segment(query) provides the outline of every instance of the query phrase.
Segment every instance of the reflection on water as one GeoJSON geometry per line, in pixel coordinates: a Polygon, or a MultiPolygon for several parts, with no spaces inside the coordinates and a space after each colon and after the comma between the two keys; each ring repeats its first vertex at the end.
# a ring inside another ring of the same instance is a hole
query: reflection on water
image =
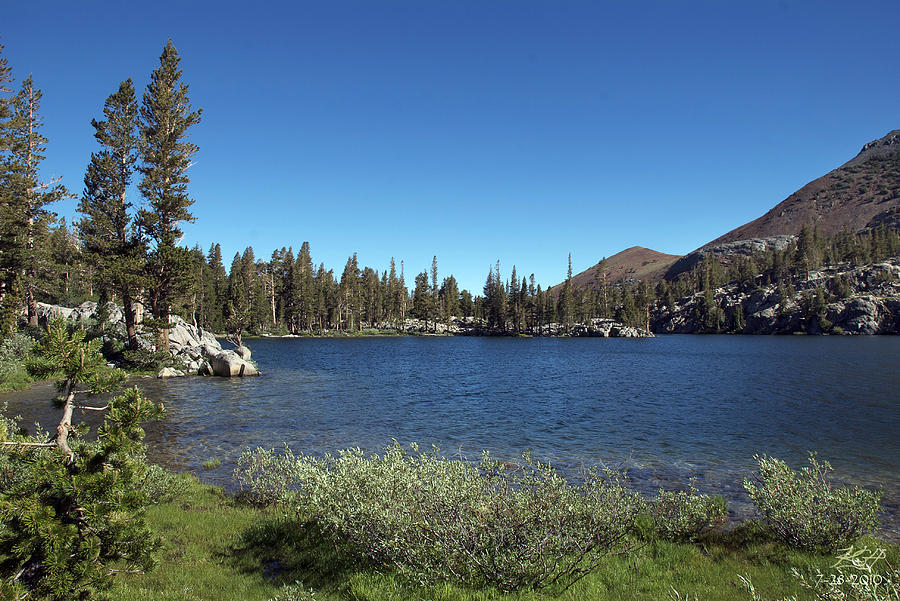
{"type": "MultiPolygon", "coordinates": [[[[831,462],[842,479],[885,489],[888,526],[894,539],[900,531],[900,371],[900,338],[672,336],[644,340],[460,338],[272,339],[250,341],[264,377],[248,379],[190,378],[162,381],[150,378],[137,381],[152,398],[166,402],[166,420],[147,427],[151,458],[173,468],[198,470],[208,458],[221,457],[222,467],[201,473],[202,478],[228,486],[235,459],[248,446],[278,447],[285,441],[296,451],[319,453],[355,446],[375,450],[395,440],[439,445],[446,453],[478,458],[483,448],[502,458],[514,458],[527,450],[573,474],[583,465],[624,466],[642,490],[676,486],[694,477],[700,490],[725,493],[739,515],[749,510],[740,482],[754,468],[753,455],[767,452],[800,467],[810,449],[831,462]]],[[[49,424],[53,417],[45,400],[52,389],[39,386],[28,392],[5,395],[12,411],[49,424]]]]}

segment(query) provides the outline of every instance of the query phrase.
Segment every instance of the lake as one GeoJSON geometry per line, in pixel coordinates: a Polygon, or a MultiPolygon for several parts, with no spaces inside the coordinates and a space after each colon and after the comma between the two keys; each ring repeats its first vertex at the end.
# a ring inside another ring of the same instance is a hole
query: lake
{"type": "MultiPolygon", "coordinates": [[[[801,468],[810,450],[832,463],[840,480],[885,489],[887,537],[900,541],[900,337],[861,337],[663,336],[651,339],[430,337],[321,339],[260,339],[248,341],[264,377],[243,379],[183,378],[174,380],[138,379],[148,395],[167,404],[166,419],[147,428],[151,459],[173,468],[196,470],[203,479],[230,486],[233,464],[243,449],[254,446],[279,447],[284,441],[296,451],[315,454],[356,446],[375,451],[395,440],[439,445],[446,454],[477,459],[485,448],[498,458],[514,460],[527,450],[574,476],[584,464],[625,468],[642,491],[676,487],[694,477],[700,490],[726,494],[735,515],[746,516],[751,509],[740,483],[754,468],[753,454],[771,454],[801,468]],[[217,456],[223,464],[206,472],[200,465],[217,456]]],[[[47,385],[38,385],[27,393],[5,394],[12,412],[51,424],[47,385]]]]}

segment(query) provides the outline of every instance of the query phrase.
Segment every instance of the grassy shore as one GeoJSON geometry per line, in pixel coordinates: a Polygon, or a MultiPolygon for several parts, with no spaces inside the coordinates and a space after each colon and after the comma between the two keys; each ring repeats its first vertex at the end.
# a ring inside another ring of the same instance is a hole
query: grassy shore
{"type": "MultiPolygon", "coordinates": [[[[506,595],[490,590],[473,590],[447,584],[423,587],[404,581],[392,573],[380,573],[341,555],[310,527],[273,510],[263,510],[242,505],[219,490],[186,477],[187,485],[175,500],[149,508],[148,523],[164,541],[158,567],[148,574],[121,576],[111,594],[112,599],[125,601],[154,600],[266,601],[270,599],[375,600],[425,599],[470,601],[496,599],[513,601],[566,600],[660,600],[682,598],[710,601],[751,599],[739,586],[738,574],[750,576],[761,599],[776,599],[795,594],[799,600],[815,598],[792,578],[791,568],[806,571],[819,568],[826,573],[836,561],[833,557],[809,554],[785,548],[768,537],[759,526],[749,523],[729,532],[708,535],[696,544],[678,544],[657,540],[634,541],[636,548],[626,555],[609,557],[596,571],[566,590],[529,591],[506,595]],[[301,583],[306,594],[284,592],[283,586],[301,583]]],[[[861,543],[886,549],[888,562],[900,566],[900,547],[867,538],[861,543]]]]}

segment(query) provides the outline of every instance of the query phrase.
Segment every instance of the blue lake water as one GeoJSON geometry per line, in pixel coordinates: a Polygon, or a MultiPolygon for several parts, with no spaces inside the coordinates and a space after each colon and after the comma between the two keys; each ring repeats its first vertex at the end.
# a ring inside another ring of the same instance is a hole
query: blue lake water
{"type": "MultiPolygon", "coordinates": [[[[651,339],[445,338],[261,339],[248,343],[265,376],[245,379],[191,378],[163,381],[150,378],[139,381],[151,397],[166,402],[167,418],[147,428],[152,459],[176,468],[197,470],[203,478],[229,486],[235,459],[245,447],[290,445],[296,452],[319,453],[355,446],[376,451],[395,440],[439,445],[446,454],[478,458],[483,448],[500,458],[515,460],[526,449],[573,475],[583,464],[626,468],[638,488],[675,487],[693,477],[700,490],[725,493],[738,516],[750,510],[740,482],[754,470],[754,454],[773,454],[800,468],[811,450],[832,463],[839,479],[885,490],[887,536],[900,539],[900,337],[852,337],[663,336],[651,339]],[[202,471],[199,465],[213,457],[222,458],[221,468],[202,471]]],[[[39,386],[27,394],[5,395],[13,412],[50,422],[48,403],[35,398],[48,393],[39,386]]]]}

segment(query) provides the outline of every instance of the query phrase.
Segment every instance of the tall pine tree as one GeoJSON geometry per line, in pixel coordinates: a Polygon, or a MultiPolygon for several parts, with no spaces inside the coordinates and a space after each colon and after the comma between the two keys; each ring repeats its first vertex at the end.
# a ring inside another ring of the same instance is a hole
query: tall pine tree
{"type": "Polygon", "coordinates": [[[188,209],[193,203],[188,194],[187,187],[189,180],[186,174],[199,147],[187,141],[188,130],[200,122],[202,110],[193,111],[188,95],[188,86],[181,81],[180,58],[173,43],[169,39],[160,58],[160,67],[153,72],[141,105],[142,133],[140,152],[143,163],[140,169],[143,177],[139,185],[140,190],[147,202],[147,209],[140,211],[139,222],[150,243],[147,272],[150,278],[149,295],[152,313],[159,329],[157,347],[161,350],[168,350],[168,323],[170,311],[174,301],[185,285],[184,276],[190,261],[189,251],[177,245],[182,235],[180,223],[194,221],[188,209]]]}
{"type": "Polygon", "coordinates": [[[14,330],[19,307],[18,282],[18,271],[15,267],[15,236],[17,215],[13,205],[11,162],[10,150],[11,146],[8,130],[12,116],[11,97],[12,90],[7,84],[12,81],[11,69],[2,54],[3,46],[0,44],[0,337],[10,333],[14,330]]]}
{"type": "Polygon", "coordinates": [[[47,232],[47,223],[54,217],[45,207],[68,195],[68,191],[60,184],[58,179],[47,182],[40,182],[39,172],[48,140],[40,133],[43,124],[40,114],[41,91],[35,87],[31,75],[23,83],[21,90],[12,100],[12,117],[7,123],[7,142],[9,149],[4,188],[8,188],[4,197],[2,235],[6,238],[4,252],[4,266],[12,281],[11,290],[20,290],[23,296],[29,325],[37,325],[37,309],[36,288],[39,266],[48,262],[45,251],[47,245],[40,242],[41,234],[47,232]]]}
{"type": "Polygon", "coordinates": [[[118,90],[107,98],[103,110],[105,119],[101,121],[93,120],[94,136],[102,148],[92,155],[84,180],[85,187],[78,209],[83,215],[79,227],[84,248],[96,268],[96,275],[107,299],[118,296],[122,302],[129,350],[139,350],[136,326],[136,303],[144,283],[145,248],[133,225],[127,193],[137,160],[138,136],[138,108],[132,81],[129,79],[120,83],[118,90]]]}

